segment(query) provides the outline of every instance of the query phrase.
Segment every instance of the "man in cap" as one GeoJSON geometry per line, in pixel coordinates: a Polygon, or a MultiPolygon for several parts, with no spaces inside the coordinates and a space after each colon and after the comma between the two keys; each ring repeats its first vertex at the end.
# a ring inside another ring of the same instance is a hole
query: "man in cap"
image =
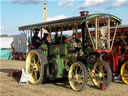
{"type": "Polygon", "coordinates": [[[44,33],[44,36],[41,40],[42,43],[49,44],[48,39],[48,33],[44,33]]]}
{"type": "Polygon", "coordinates": [[[40,30],[38,29],[34,29],[34,36],[32,38],[32,45],[35,49],[39,49],[38,48],[40,45],[41,44],[40,39],[38,36],[38,34],[40,30]]]}

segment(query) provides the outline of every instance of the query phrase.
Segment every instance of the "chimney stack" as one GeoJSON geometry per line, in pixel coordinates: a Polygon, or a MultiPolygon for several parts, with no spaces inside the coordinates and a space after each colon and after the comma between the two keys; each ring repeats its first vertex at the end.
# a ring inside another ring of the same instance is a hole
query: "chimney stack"
{"type": "Polygon", "coordinates": [[[87,16],[89,12],[90,11],[81,11],[80,14],[82,16],[87,16]]]}

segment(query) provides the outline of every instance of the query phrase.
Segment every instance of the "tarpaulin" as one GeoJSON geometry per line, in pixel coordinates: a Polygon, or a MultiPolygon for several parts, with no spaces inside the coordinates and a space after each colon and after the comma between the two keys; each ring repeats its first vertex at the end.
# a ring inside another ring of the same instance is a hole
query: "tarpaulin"
{"type": "Polygon", "coordinates": [[[0,60],[11,60],[12,56],[12,49],[4,49],[0,48],[0,60]]]}

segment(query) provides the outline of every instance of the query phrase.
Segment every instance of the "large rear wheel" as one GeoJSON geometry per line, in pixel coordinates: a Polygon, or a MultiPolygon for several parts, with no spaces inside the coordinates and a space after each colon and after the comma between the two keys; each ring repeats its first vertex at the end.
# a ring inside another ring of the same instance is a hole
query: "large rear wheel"
{"type": "Polygon", "coordinates": [[[121,77],[125,84],[126,83],[128,86],[128,61],[124,63],[121,68],[121,77]]]}
{"type": "Polygon", "coordinates": [[[112,74],[111,70],[109,66],[106,62],[102,61],[99,61],[95,63],[93,70],[92,70],[94,74],[93,73],[94,77],[92,80],[95,86],[99,88],[100,88],[100,84],[102,83],[106,83],[106,87],[107,89],[110,85],[112,80],[112,74]]]}
{"type": "Polygon", "coordinates": [[[72,64],[69,70],[69,74],[68,75],[70,86],[71,86],[73,90],[77,91],[81,91],[85,89],[87,84],[88,79],[87,72],[87,71],[83,63],[81,62],[76,62],[72,64]]]}
{"type": "Polygon", "coordinates": [[[29,82],[33,84],[37,84],[44,83],[46,78],[45,76],[46,76],[45,72],[46,74],[46,68],[45,68],[47,63],[47,59],[43,52],[42,51],[37,49],[38,50],[31,50],[28,54],[26,60],[26,73],[32,74],[31,75],[29,82]]]}

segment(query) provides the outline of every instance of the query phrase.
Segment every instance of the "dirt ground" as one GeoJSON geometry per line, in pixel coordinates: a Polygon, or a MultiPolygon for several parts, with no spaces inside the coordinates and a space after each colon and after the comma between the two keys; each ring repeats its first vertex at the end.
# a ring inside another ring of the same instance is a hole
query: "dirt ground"
{"type": "Polygon", "coordinates": [[[20,61],[12,60],[11,61],[5,60],[1,60],[0,63],[0,96],[128,96],[128,85],[126,85],[122,82],[111,83],[111,86],[106,90],[100,90],[94,87],[94,86],[91,81],[89,81],[87,86],[85,90],[86,91],[80,92],[76,92],[71,89],[68,83],[64,83],[62,80],[62,83],[58,82],[50,82],[46,84],[34,85],[30,84],[24,85],[20,85],[17,78],[10,77],[10,72],[13,72],[15,70],[20,70],[25,67],[25,63],[24,61],[20,61]]]}

